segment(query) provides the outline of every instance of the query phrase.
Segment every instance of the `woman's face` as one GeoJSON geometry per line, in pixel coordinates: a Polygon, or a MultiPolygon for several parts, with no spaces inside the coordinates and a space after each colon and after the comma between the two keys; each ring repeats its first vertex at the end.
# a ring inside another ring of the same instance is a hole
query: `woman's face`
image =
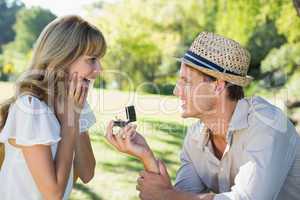
{"type": "Polygon", "coordinates": [[[77,77],[80,78],[81,78],[90,84],[94,82],[98,75],[99,76],[102,71],[101,64],[99,58],[91,56],[83,55],[84,56],[80,56],[76,61],[72,63],[69,69],[69,76],[77,72],[77,77]]]}

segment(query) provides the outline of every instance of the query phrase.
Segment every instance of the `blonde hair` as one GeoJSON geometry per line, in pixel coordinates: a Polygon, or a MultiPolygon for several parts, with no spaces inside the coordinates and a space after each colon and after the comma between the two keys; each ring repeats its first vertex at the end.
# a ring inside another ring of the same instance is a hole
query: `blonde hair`
{"type": "Polygon", "coordinates": [[[75,15],[71,15],[58,18],[49,23],[44,29],[37,40],[34,49],[32,58],[28,70],[22,74],[21,78],[16,84],[16,95],[0,105],[0,130],[4,127],[8,114],[9,106],[16,101],[17,97],[25,93],[31,94],[44,101],[48,104],[52,104],[49,101],[50,97],[59,94],[58,85],[59,81],[64,81],[66,77],[66,73],[70,64],[83,55],[91,55],[97,57],[103,57],[106,51],[106,44],[105,39],[100,30],[80,17],[75,15]]]}

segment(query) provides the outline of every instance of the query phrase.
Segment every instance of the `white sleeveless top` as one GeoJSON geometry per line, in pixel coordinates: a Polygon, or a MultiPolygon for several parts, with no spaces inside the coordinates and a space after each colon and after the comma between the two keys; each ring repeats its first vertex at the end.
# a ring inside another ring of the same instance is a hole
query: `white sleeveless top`
{"type": "MultiPolygon", "coordinates": [[[[5,144],[5,158],[0,173],[0,190],[1,200],[41,200],[42,196],[38,189],[28,168],[21,150],[9,144],[7,139],[15,139],[17,145],[21,145],[30,146],[38,144],[50,145],[53,158],[55,157],[58,143],[61,139],[60,134],[60,125],[53,111],[46,103],[31,95],[23,95],[18,98],[15,103],[10,106],[8,116],[4,127],[0,133],[0,142],[5,144]]],[[[90,106],[86,103],[82,111],[80,118],[80,133],[87,131],[96,121],[95,116],[91,110],[90,106]]],[[[73,186],[73,166],[72,168],[64,195],[64,199],[68,199],[73,186]]]]}

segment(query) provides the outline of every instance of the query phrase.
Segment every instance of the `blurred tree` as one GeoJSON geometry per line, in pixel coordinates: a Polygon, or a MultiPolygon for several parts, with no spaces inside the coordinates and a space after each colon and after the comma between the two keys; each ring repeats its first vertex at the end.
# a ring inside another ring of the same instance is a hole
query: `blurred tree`
{"type": "Polygon", "coordinates": [[[27,53],[32,48],[35,41],[38,37],[44,27],[51,21],[56,17],[52,12],[46,9],[43,9],[39,7],[33,7],[29,9],[24,8],[19,11],[17,15],[17,18],[15,26],[16,37],[14,43],[15,50],[16,50],[23,53],[27,53]]]}
{"type": "Polygon", "coordinates": [[[249,39],[247,46],[248,48],[251,53],[251,65],[250,69],[249,74],[253,75],[256,79],[260,79],[261,78],[261,74],[260,63],[273,48],[277,48],[281,46],[282,44],[286,43],[286,39],[283,35],[279,34],[276,27],[274,23],[275,22],[268,19],[264,22],[264,23],[258,26],[254,29],[250,38],[249,39]]]}
{"type": "Polygon", "coordinates": [[[13,29],[13,25],[15,24],[16,18],[16,13],[23,7],[24,7],[23,3],[22,3],[18,0],[9,1],[7,0],[0,0],[0,30],[2,30],[1,34],[0,35],[0,54],[2,50],[2,45],[7,43],[13,40],[15,36],[15,33],[13,29]]]}
{"type": "Polygon", "coordinates": [[[17,14],[16,23],[14,27],[16,33],[15,40],[3,46],[3,65],[11,64],[15,70],[15,72],[19,73],[23,71],[27,66],[29,60],[31,56],[31,51],[34,43],[38,37],[43,28],[51,21],[56,17],[48,10],[43,9],[38,7],[34,7],[30,8],[22,8],[17,14]]]}
{"type": "Polygon", "coordinates": [[[243,45],[246,45],[251,35],[255,28],[258,21],[257,18],[260,12],[261,5],[260,0],[228,0],[224,1],[220,0],[218,2],[218,10],[216,22],[216,32],[222,35],[226,36],[235,40],[239,42],[243,45]]]}
{"type": "Polygon", "coordinates": [[[225,1],[219,0],[217,23],[216,24],[216,32],[222,35],[224,35],[237,41],[247,48],[251,54],[251,64],[249,74],[258,79],[260,78],[260,63],[268,53],[271,50],[280,46],[286,42],[285,35],[279,32],[275,22],[280,14],[282,7],[286,2],[288,0],[229,0],[225,1]]]}
{"type": "Polygon", "coordinates": [[[280,72],[289,72],[293,73],[288,64],[281,64],[279,60],[272,62],[274,55],[288,60],[287,63],[296,63],[295,56],[292,58],[283,56],[287,50],[286,43],[296,44],[299,40],[300,19],[296,18],[296,12],[293,6],[293,1],[289,0],[218,0],[214,1],[206,0],[187,0],[183,1],[177,0],[172,1],[158,0],[149,1],[133,0],[125,0],[112,3],[102,1],[92,9],[93,13],[100,13],[98,17],[93,19],[104,33],[107,38],[109,47],[108,52],[104,59],[105,68],[114,70],[114,75],[106,76],[106,84],[116,83],[119,89],[129,88],[131,80],[135,85],[144,83],[147,91],[157,92],[157,88],[165,93],[171,93],[171,85],[175,83],[176,72],[180,66],[172,57],[180,57],[187,49],[198,34],[203,31],[212,31],[236,40],[248,49],[252,56],[250,74],[257,79],[262,79],[265,75],[280,77],[280,72]],[[271,63],[277,69],[272,73],[273,69],[265,67],[271,63]],[[271,70],[270,74],[265,70],[271,70]],[[262,60],[264,64],[261,69],[262,60]],[[96,12],[98,8],[101,12],[96,12]]]}
{"type": "Polygon", "coordinates": [[[177,67],[174,63],[175,61],[172,57],[175,53],[176,47],[179,41],[178,33],[170,31],[169,26],[169,20],[172,20],[174,5],[165,4],[163,1],[148,1],[129,0],[116,4],[108,4],[104,5],[103,18],[101,17],[96,22],[107,38],[109,49],[105,59],[104,65],[110,70],[114,70],[110,77],[117,81],[117,87],[121,89],[128,89],[131,85],[131,81],[134,85],[145,84],[145,90],[149,87],[149,83],[155,83],[158,79],[163,78],[167,75],[173,74],[177,71],[177,67]],[[162,11],[158,15],[157,9],[162,11]],[[165,24],[160,22],[165,19],[165,24]],[[140,8],[144,8],[142,11],[140,8]]]}
{"type": "Polygon", "coordinates": [[[217,8],[217,2],[206,0],[200,2],[192,0],[170,2],[162,0],[147,1],[133,0],[125,0],[115,4],[113,3],[100,4],[99,8],[93,9],[101,9],[101,15],[95,21],[106,36],[109,44],[109,49],[104,61],[104,65],[119,72],[118,75],[111,76],[112,79],[117,81],[118,88],[123,89],[128,86],[128,76],[124,77],[124,72],[128,75],[134,84],[144,84],[144,90],[151,91],[163,89],[163,91],[170,90],[168,93],[171,92],[170,85],[164,86],[166,80],[171,78],[171,82],[175,84],[174,78],[179,67],[179,63],[175,61],[174,56],[181,56],[191,43],[196,36],[203,30],[210,31],[214,31],[217,8]]]}
{"type": "Polygon", "coordinates": [[[297,12],[297,15],[300,16],[300,0],[293,0],[293,2],[297,12]]]}
{"type": "Polygon", "coordinates": [[[293,5],[292,1],[288,1],[287,3],[283,5],[282,10],[280,13],[280,16],[277,18],[276,23],[278,30],[281,34],[285,35],[289,43],[295,43],[300,41],[300,31],[299,33],[300,27],[300,19],[297,15],[297,13],[293,5]]]}
{"type": "Polygon", "coordinates": [[[290,76],[294,74],[300,64],[300,43],[296,43],[298,44],[286,44],[281,46],[280,48],[274,49],[270,52],[262,62],[261,65],[262,76],[264,79],[264,86],[267,87],[274,87],[283,86],[286,82],[290,76]]]}
{"type": "MultiPolygon", "coordinates": [[[[261,77],[263,77],[265,85],[269,87],[279,86],[283,86],[287,82],[288,78],[292,76],[297,69],[300,64],[299,56],[300,50],[300,36],[299,32],[300,24],[300,18],[297,17],[297,13],[294,7],[297,4],[295,0],[293,6],[293,2],[288,0],[283,0],[280,9],[276,11],[277,15],[276,14],[275,22],[276,30],[272,30],[273,34],[277,32],[286,38],[282,44],[278,43],[275,47],[277,46],[277,48],[272,49],[261,63],[261,77]]],[[[274,40],[275,44],[280,40],[274,40]]],[[[275,28],[273,27],[271,30],[275,28]]]]}

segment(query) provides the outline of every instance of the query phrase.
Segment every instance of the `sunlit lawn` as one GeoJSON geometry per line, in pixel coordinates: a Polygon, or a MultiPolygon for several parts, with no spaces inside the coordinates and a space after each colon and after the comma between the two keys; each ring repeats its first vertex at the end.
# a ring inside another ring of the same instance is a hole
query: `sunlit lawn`
{"type": "MultiPolygon", "coordinates": [[[[176,98],[156,95],[142,95],[136,96],[134,93],[103,90],[94,90],[89,96],[89,102],[97,117],[97,124],[92,127],[90,131],[91,139],[97,162],[97,166],[94,179],[86,185],[79,181],[76,184],[71,197],[72,200],[95,200],[99,199],[110,200],[131,200],[138,199],[136,189],[135,191],[137,175],[144,167],[135,159],[117,152],[105,141],[104,134],[105,127],[108,121],[117,115],[124,118],[124,106],[133,104],[136,106],[138,122],[138,129],[145,137],[154,151],[156,156],[166,162],[171,175],[174,180],[176,174],[176,170],[179,165],[179,153],[183,138],[185,134],[186,125],[193,121],[182,120],[178,112],[178,102],[176,98]]],[[[0,83],[0,88],[1,96],[0,101],[13,94],[13,85],[6,83],[0,83]]]]}
{"type": "Polygon", "coordinates": [[[134,97],[132,101],[128,98],[131,94],[122,92],[112,91],[103,91],[95,90],[93,95],[90,96],[91,105],[96,112],[98,124],[92,128],[91,135],[93,146],[97,161],[97,168],[95,178],[89,184],[85,185],[79,182],[75,187],[71,198],[72,200],[87,199],[91,199],[128,200],[137,199],[136,185],[136,181],[138,174],[143,168],[139,161],[131,157],[116,152],[105,140],[103,133],[108,120],[119,114],[120,117],[124,117],[124,106],[132,104],[136,105],[138,121],[139,132],[143,134],[155,152],[155,155],[166,162],[171,175],[174,180],[179,164],[179,154],[186,127],[192,121],[183,121],[175,109],[178,104],[176,98],[154,95],[143,95],[134,97]],[[92,100],[96,95],[98,100],[92,100]]]}
{"type": "MultiPolygon", "coordinates": [[[[166,162],[171,176],[174,180],[179,163],[179,154],[186,128],[190,124],[195,120],[183,120],[180,116],[178,110],[178,100],[174,97],[155,95],[136,95],[135,93],[94,89],[89,96],[89,102],[97,117],[97,124],[92,127],[90,131],[91,139],[97,162],[97,167],[94,179],[86,185],[78,181],[71,196],[72,200],[131,200],[138,199],[136,189],[135,191],[137,175],[143,168],[141,164],[135,159],[117,152],[105,141],[104,132],[108,121],[116,116],[124,118],[124,106],[134,104],[136,107],[138,122],[138,131],[143,134],[154,151],[156,156],[166,162]]],[[[0,83],[0,93],[1,91],[0,101],[13,94],[13,85],[8,83],[0,83]]]]}
{"type": "MultiPolygon", "coordinates": [[[[106,142],[99,130],[93,130],[91,135],[92,135],[93,146],[97,160],[97,168],[95,177],[87,186],[79,183],[76,186],[71,199],[117,199],[137,199],[137,194],[135,190],[137,174],[143,169],[141,164],[135,159],[118,153],[110,146],[106,142]]],[[[146,137],[150,145],[154,150],[156,155],[167,163],[171,176],[174,178],[176,170],[178,166],[178,155],[184,131],[184,126],[176,123],[169,123],[165,121],[146,119],[138,124],[144,123],[144,131],[142,131],[146,137]],[[149,129],[150,132],[145,131],[149,129]]]]}

